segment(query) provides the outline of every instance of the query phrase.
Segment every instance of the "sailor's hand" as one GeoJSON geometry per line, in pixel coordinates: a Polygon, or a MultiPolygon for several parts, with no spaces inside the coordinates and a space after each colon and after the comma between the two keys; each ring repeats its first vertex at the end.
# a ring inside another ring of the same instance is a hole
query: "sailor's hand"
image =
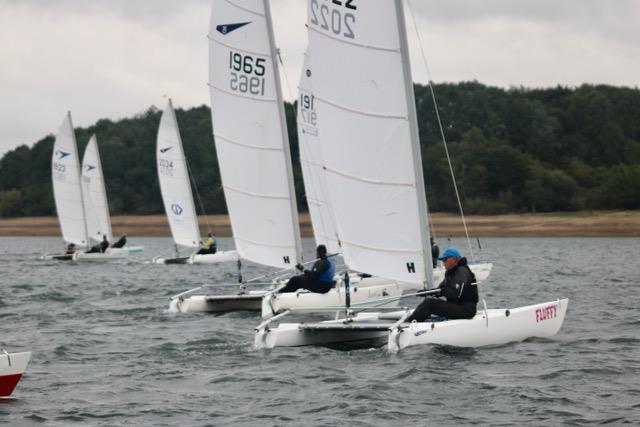
{"type": "Polygon", "coordinates": [[[302,264],[298,263],[296,266],[296,269],[300,270],[298,271],[302,271],[304,270],[304,266],[302,264]]]}

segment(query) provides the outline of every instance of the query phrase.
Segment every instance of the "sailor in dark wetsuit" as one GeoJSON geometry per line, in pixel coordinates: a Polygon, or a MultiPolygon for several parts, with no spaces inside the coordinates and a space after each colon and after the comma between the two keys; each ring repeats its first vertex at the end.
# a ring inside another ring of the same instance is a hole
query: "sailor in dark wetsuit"
{"type": "Polygon", "coordinates": [[[316,254],[318,259],[314,264],[311,270],[304,270],[303,274],[291,278],[286,285],[280,292],[294,292],[300,289],[306,289],[312,292],[319,293],[327,293],[334,285],[334,277],[336,268],[335,263],[332,258],[327,258],[327,250],[325,245],[318,245],[316,254]]]}
{"type": "Polygon", "coordinates": [[[103,239],[101,243],[99,244],[100,252],[104,253],[109,247],[109,242],[106,235],[103,235],[103,239]]]}
{"type": "Polygon", "coordinates": [[[422,322],[428,319],[431,314],[443,316],[449,319],[470,319],[475,317],[478,300],[478,294],[475,276],[468,266],[467,261],[457,248],[448,248],[438,259],[442,260],[446,269],[445,277],[438,287],[440,291],[440,296],[445,297],[446,301],[432,297],[427,297],[413,312],[406,320],[406,322],[416,321],[422,322]]]}
{"type": "Polygon", "coordinates": [[[431,250],[432,256],[432,260],[433,268],[436,268],[439,256],[439,254],[440,250],[438,246],[435,242],[433,237],[430,237],[431,250]]]}
{"type": "Polygon", "coordinates": [[[117,242],[112,245],[112,248],[121,248],[125,245],[127,241],[127,237],[126,232],[117,242]]]}

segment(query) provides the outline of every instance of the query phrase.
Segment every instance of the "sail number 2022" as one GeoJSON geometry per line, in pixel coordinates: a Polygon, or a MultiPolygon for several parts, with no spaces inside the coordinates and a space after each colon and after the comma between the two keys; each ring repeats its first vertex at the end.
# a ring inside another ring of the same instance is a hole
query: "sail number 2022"
{"type": "Polygon", "coordinates": [[[334,34],[348,38],[355,39],[355,34],[351,26],[356,23],[356,17],[350,10],[358,10],[354,0],[311,0],[310,5],[310,20],[311,24],[318,26],[325,30],[333,32],[334,34]]]}
{"type": "Polygon", "coordinates": [[[231,72],[230,87],[233,91],[255,95],[264,95],[265,91],[265,62],[265,58],[255,58],[251,55],[230,51],[229,56],[229,65],[231,72]]]}

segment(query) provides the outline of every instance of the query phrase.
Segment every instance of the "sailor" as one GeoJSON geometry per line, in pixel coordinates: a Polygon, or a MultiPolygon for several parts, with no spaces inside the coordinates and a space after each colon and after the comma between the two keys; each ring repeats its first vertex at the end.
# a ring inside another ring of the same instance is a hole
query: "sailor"
{"type": "Polygon", "coordinates": [[[213,232],[209,232],[207,240],[205,242],[201,243],[201,247],[199,251],[197,253],[198,255],[207,254],[215,254],[217,250],[217,242],[215,238],[212,233],[213,232]]]}
{"type": "Polygon", "coordinates": [[[457,248],[451,247],[446,249],[438,259],[443,261],[446,270],[444,279],[437,288],[441,290],[439,296],[444,297],[446,301],[433,297],[427,297],[413,312],[405,321],[410,322],[414,320],[421,322],[427,320],[431,314],[443,316],[449,319],[470,319],[475,316],[478,299],[478,295],[475,276],[468,266],[467,261],[457,248]]]}
{"type": "Polygon", "coordinates": [[[109,247],[109,242],[106,235],[103,235],[103,239],[101,243],[99,245],[100,252],[104,253],[109,247]]]}
{"type": "Polygon", "coordinates": [[[127,241],[126,236],[127,238],[127,234],[125,232],[116,243],[114,243],[112,247],[115,248],[121,248],[125,245],[127,241]]]}
{"type": "MultiPolygon", "coordinates": [[[[305,289],[317,293],[327,293],[334,285],[334,277],[336,268],[334,260],[327,257],[327,251],[326,246],[321,244],[317,247],[316,252],[317,260],[314,264],[311,270],[303,270],[303,274],[292,277],[284,288],[279,292],[294,292],[300,289],[305,289]]],[[[299,263],[296,267],[301,270],[304,268],[299,263]]]]}
{"type": "Polygon", "coordinates": [[[435,242],[433,237],[430,237],[432,260],[433,268],[436,268],[440,251],[438,246],[435,242]]]}
{"type": "Polygon", "coordinates": [[[74,243],[70,243],[66,246],[65,250],[65,254],[70,255],[76,252],[76,247],[74,243]]]}

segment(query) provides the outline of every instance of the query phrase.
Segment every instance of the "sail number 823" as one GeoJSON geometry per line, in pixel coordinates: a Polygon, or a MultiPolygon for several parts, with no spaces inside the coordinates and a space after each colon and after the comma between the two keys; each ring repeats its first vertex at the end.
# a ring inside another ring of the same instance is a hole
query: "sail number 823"
{"type": "Polygon", "coordinates": [[[264,95],[265,91],[265,58],[254,58],[253,56],[236,52],[230,51],[229,56],[229,66],[231,71],[230,86],[231,90],[238,92],[254,95],[264,95]]]}

